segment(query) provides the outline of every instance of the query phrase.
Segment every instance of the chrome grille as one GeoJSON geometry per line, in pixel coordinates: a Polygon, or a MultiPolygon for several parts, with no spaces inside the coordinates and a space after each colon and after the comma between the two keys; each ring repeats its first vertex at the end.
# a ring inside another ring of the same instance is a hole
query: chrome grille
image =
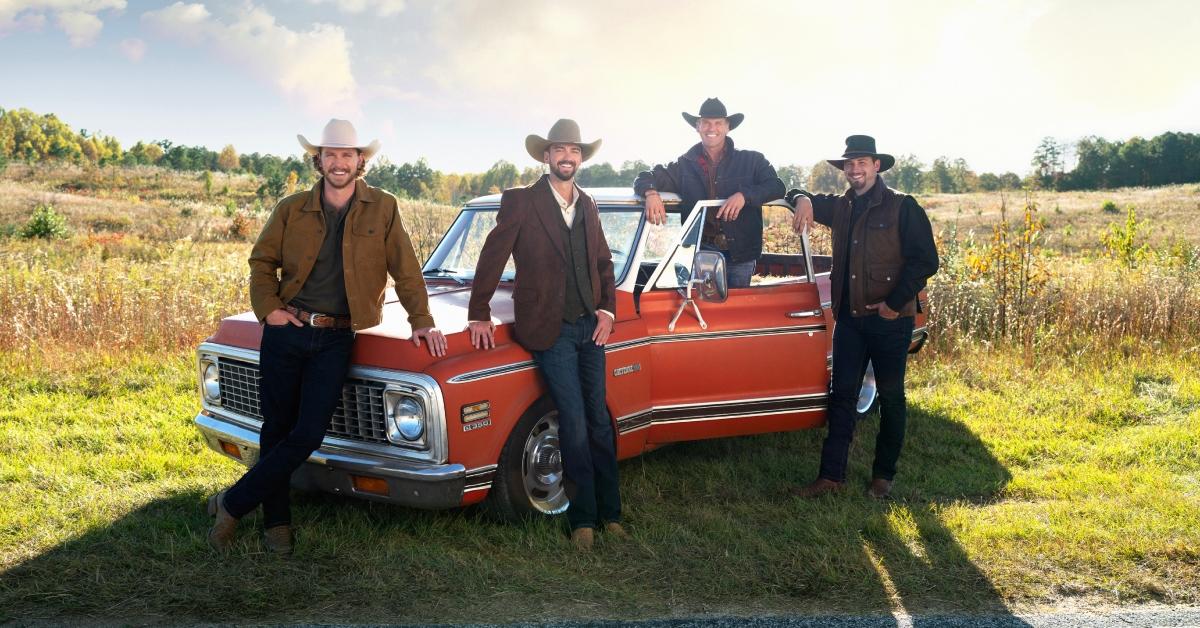
{"type": "MultiPolygon", "coordinates": [[[[342,398],[334,412],[327,435],[374,443],[388,443],[386,435],[383,393],[385,387],[383,383],[347,377],[342,393],[342,398]]],[[[260,377],[258,364],[222,357],[219,361],[219,381],[221,389],[221,405],[228,409],[261,421],[259,389],[260,377]]]]}

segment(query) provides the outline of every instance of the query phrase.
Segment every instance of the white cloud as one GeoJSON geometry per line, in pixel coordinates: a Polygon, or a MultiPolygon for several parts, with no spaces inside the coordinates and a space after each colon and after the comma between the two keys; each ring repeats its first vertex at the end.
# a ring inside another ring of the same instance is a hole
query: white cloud
{"type": "Polygon", "coordinates": [[[60,29],[66,33],[72,46],[81,47],[92,44],[103,27],[103,23],[96,15],[80,11],[64,11],[57,14],[57,23],[60,29]]]}
{"type": "Polygon", "coordinates": [[[141,61],[144,57],[147,47],[146,43],[143,40],[135,38],[123,39],[119,44],[118,47],[123,56],[136,63],[141,61]]]}
{"type": "Polygon", "coordinates": [[[112,10],[118,11],[125,10],[126,0],[0,0],[0,36],[19,30],[39,31],[44,27],[47,15],[52,15],[59,29],[67,35],[72,46],[77,47],[89,46],[94,43],[103,26],[99,13],[112,10]]]}
{"type": "Polygon", "coordinates": [[[282,25],[266,10],[248,4],[232,11],[227,22],[214,17],[203,4],[176,3],[163,9],[142,14],[143,23],[162,36],[209,48],[230,64],[245,69],[257,78],[270,84],[287,98],[303,106],[308,114],[315,116],[360,117],[358,86],[351,71],[350,54],[351,43],[342,27],[326,24],[314,24],[305,32],[294,31],[282,25]]]}
{"type": "Polygon", "coordinates": [[[359,14],[371,9],[378,17],[389,17],[403,11],[406,5],[406,0],[310,0],[310,4],[335,4],[340,11],[351,14],[359,14]]]}

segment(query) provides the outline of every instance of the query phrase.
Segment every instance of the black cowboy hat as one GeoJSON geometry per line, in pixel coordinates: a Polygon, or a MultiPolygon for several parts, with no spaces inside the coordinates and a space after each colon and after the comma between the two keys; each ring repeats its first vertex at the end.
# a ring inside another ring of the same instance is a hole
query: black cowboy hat
{"type": "Polygon", "coordinates": [[[852,135],[846,138],[846,149],[841,159],[831,159],[826,162],[842,171],[846,160],[866,156],[873,157],[881,162],[879,172],[886,171],[894,165],[896,159],[891,155],[876,152],[875,138],[865,135],[852,135]]]}
{"type": "Polygon", "coordinates": [[[698,115],[693,115],[686,112],[682,112],[682,116],[692,128],[695,128],[697,121],[701,118],[724,118],[728,121],[729,129],[733,130],[744,120],[744,114],[740,113],[729,115],[725,106],[718,98],[709,98],[701,106],[698,115]]]}

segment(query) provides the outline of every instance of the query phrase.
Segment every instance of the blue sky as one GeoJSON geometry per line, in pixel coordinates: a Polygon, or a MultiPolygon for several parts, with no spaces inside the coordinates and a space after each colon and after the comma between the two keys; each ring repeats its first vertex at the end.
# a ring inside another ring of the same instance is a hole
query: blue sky
{"type": "Polygon", "coordinates": [[[365,140],[379,138],[386,157],[397,163],[423,157],[442,171],[483,171],[498,159],[533,166],[522,146],[527,133],[544,134],[558,116],[578,119],[586,139],[604,138],[596,161],[669,161],[698,140],[679,115],[715,95],[747,120],[731,135],[740,147],[763,151],[775,165],[811,163],[840,154],[846,134],[876,135],[881,151],[916,155],[927,164],[940,155],[965,158],[976,171],[1028,171],[1031,153],[1044,135],[1070,141],[1093,133],[1113,140],[1174,130],[1200,133],[1200,3],[1181,1],[1052,0],[923,2],[604,2],[357,0],[259,0],[254,2],[90,0],[0,0],[0,107],[55,113],[75,127],[116,136],[126,147],[138,140],[163,139],[218,148],[231,143],[240,151],[298,155],[297,132],[314,139],[330,116],[351,118],[365,140]]]}

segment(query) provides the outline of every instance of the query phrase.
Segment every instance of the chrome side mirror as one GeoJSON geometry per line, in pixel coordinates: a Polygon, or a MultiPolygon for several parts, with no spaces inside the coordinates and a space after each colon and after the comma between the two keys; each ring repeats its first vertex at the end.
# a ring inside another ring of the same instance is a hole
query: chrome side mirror
{"type": "Polygon", "coordinates": [[[728,296],[727,279],[724,256],[720,252],[702,250],[696,253],[691,276],[691,280],[697,289],[697,298],[703,301],[718,303],[726,302],[728,296]]]}

